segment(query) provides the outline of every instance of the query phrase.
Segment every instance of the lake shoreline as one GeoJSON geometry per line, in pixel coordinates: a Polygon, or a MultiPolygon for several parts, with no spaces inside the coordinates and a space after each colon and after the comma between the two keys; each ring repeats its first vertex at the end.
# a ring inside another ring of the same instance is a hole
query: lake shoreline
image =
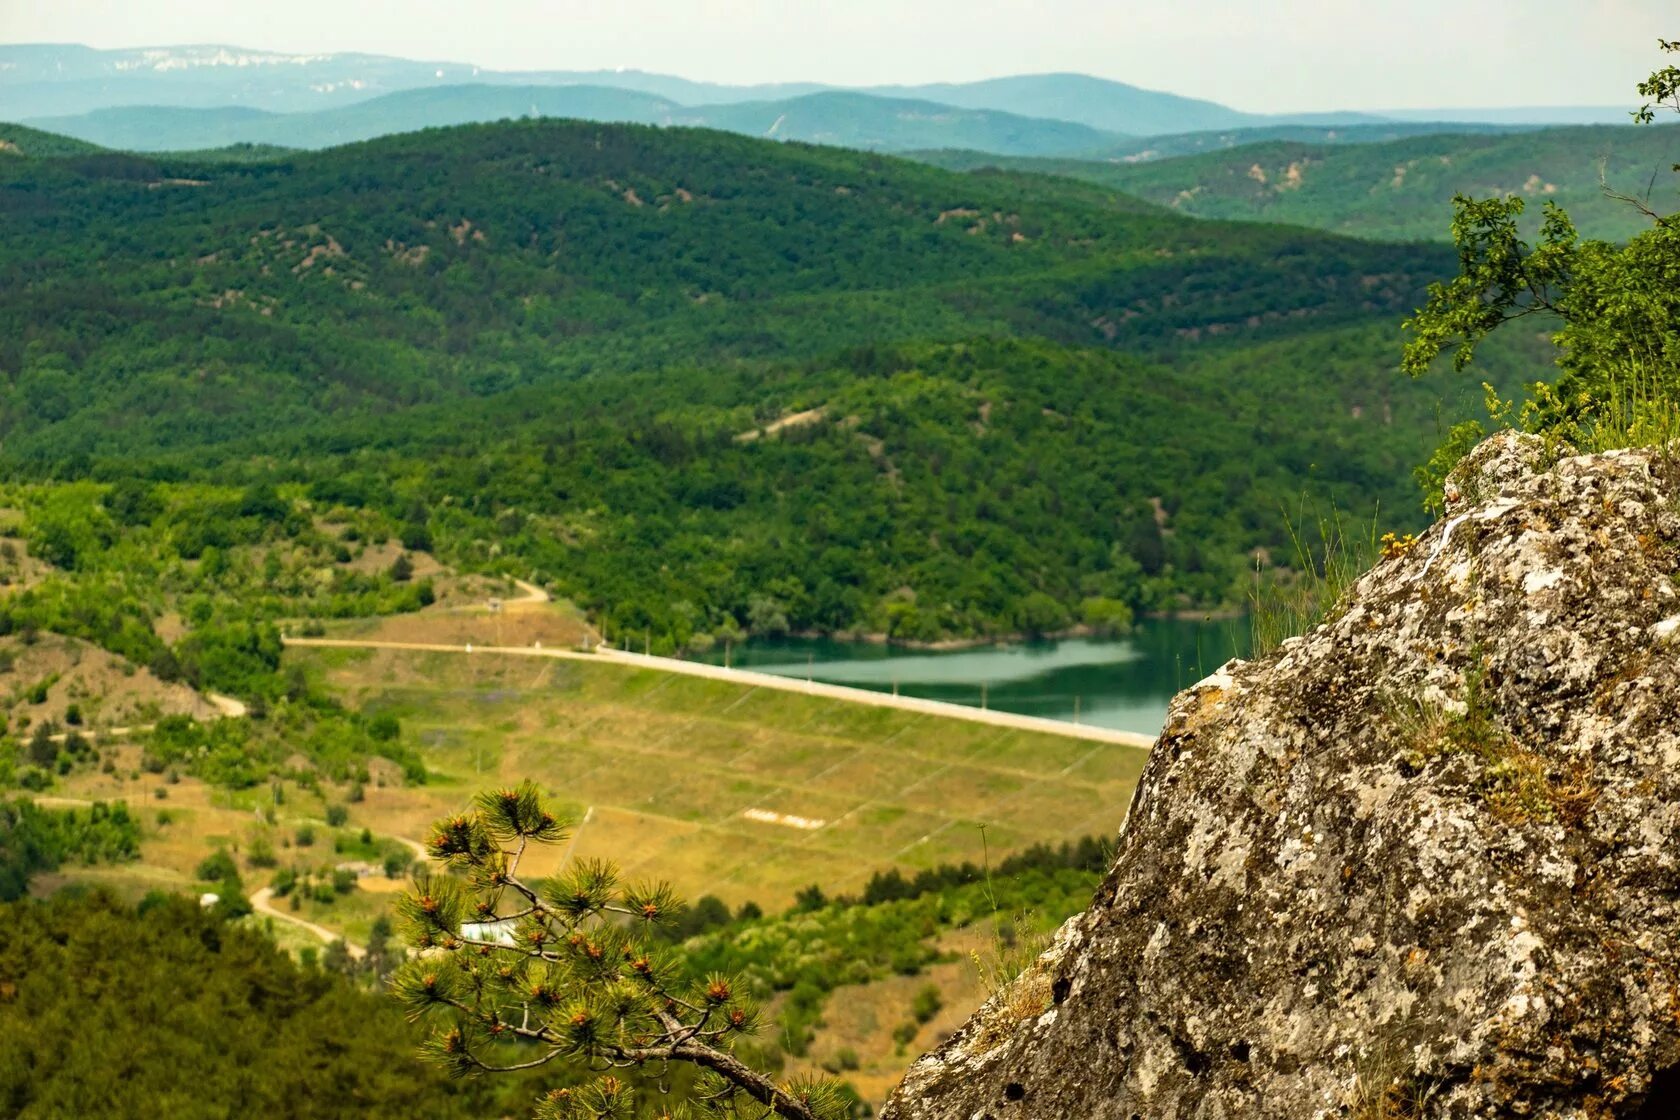
{"type": "Polygon", "coordinates": [[[1037,635],[1014,633],[924,641],[896,638],[884,633],[850,632],[789,631],[784,637],[813,641],[855,642],[921,652],[949,652],[1079,638],[1125,638],[1130,631],[1100,631],[1091,627],[1082,625],[1037,635]]]}
{"type": "Polygon", "coordinates": [[[714,649],[704,660],[711,664],[1002,710],[1145,733],[1156,733],[1172,696],[1247,647],[1240,623],[1145,617],[1127,633],[1107,638],[1072,636],[1023,643],[992,639],[917,646],[875,638],[788,635],[736,645],[731,652],[714,649]]]}
{"type": "MultiPolygon", "coordinates": [[[[1079,625],[1040,634],[1013,632],[971,637],[958,637],[928,641],[897,638],[882,632],[791,630],[778,637],[812,641],[855,642],[921,652],[953,652],[983,648],[1077,639],[1121,640],[1135,633],[1136,625],[1119,630],[1079,625]]],[[[1231,622],[1243,618],[1248,613],[1235,607],[1211,610],[1182,610],[1145,612],[1141,619],[1193,622],[1231,622]]]]}

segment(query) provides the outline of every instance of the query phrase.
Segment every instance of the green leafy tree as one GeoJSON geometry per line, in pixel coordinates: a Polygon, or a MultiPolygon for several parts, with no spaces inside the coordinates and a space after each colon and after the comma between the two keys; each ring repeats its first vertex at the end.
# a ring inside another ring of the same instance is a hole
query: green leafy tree
{"type": "Polygon", "coordinates": [[[392,948],[391,941],[394,930],[391,922],[383,913],[374,919],[370,930],[364,960],[366,968],[376,977],[384,977],[390,970],[398,955],[392,948]]]}
{"type": "MultiPolygon", "coordinates": [[[[1547,202],[1537,242],[1531,245],[1518,232],[1524,201],[1517,196],[1479,200],[1457,195],[1452,230],[1459,257],[1459,276],[1430,286],[1427,304],[1404,324],[1411,335],[1403,353],[1403,370],[1420,377],[1443,352],[1452,351],[1454,368],[1461,370],[1474,359],[1478,344],[1503,324],[1534,315],[1549,316],[1561,374],[1554,385],[1536,385],[1519,418],[1526,427],[1587,446],[1646,443],[1680,434],[1680,214],[1658,214],[1645,199],[1606,189],[1643,213],[1653,225],[1623,245],[1580,239],[1567,213],[1547,202]]],[[[1442,451],[1417,473],[1427,492],[1426,505],[1437,506],[1444,472],[1485,432],[1477,421],[1455,427],[1442,451]]],[[[1638,86],[1646,102],[1633,116],[1640,123],[1652,122],[1658,109],[1680,112],[1680,70],[1670,65],[1638,86]]],[[[1680,53],[1680,41],[1659,41],[1664,52],[1680,53]]]]}
{"type": "Polygon", "coordinates": [[[650,933],[679,914],[681,907],[665,884],[621,885],[616,868],[601,861],[580,862],[549,880],[525,880],[519,865],[532,845],[562,842],[567,832],[530,782],[478,796],[474,810],[440,821],[428,843],[429,853],[457,875],[422,873],[400,907],[417,956],[396,973],[392,985],[414,1018],[441,1016],[425,1047],[430,1056],[458,1074],[532,1069],[560,1060],[596,1077],[553,1090],[541,1099],[536,1113],[543,1120],[614,1120],[636,1114],[635,1085],[622,1071],[642,1071],[660,1078],[673,1062],[696,1068],[699,1078],[694,1094],[703,1115],[814,1120],[846,1115],[844,1094],[827,1082],[778,1083],[735,1056],[732,1046],[754,1030],[760,1017],[734,977],[715,973],[696,980],[675,953],[656,946],[650,933]]]}

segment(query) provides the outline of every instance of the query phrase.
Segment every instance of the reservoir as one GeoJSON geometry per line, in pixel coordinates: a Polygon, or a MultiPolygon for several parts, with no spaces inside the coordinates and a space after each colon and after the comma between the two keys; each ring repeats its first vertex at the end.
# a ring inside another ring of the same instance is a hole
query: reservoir
{"type": "MultiPolygon", "coordinates": [[[[876,643],[797,638],[757,639],[729,651],[729,663],[738,668],[931,699],[1157,735],[1173,694],[1209,674],[1231,657],[1246,655],[1249,643],[1247,618],[1214,620],[1144,619],[1126,636],[1109,639],[1080,638],[999,644],[952,651],[913,650],[876,643]]],[[[718,649],[701,660],[723,664],[726,654],[718,649]]]]}

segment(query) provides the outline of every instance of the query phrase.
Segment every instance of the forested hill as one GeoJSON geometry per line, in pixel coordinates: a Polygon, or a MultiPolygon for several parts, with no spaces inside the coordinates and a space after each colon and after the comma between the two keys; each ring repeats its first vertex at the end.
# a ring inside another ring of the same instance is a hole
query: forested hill
{"type": "Polygon", "coordinates": [[[429,523],[437,549],[458,562],[530,569],[666,646],[757,612],[797,627],[886,629],[910,637],[1055,627],[1098,598],[1147,607],[1228,599],[1255,545],[1281,545],[1280,505],[1330,490],[1350,509],[1410,507],[1404,474],[1435,438],[1434,389],[1393,381],[1393,323],[1452,262],[1446,251],[1365,243],[1285,228],[1194,221],[1098,186],[1018,174],[959,175],[887,158],[703,132],[542,121],[430,131],[255,164],[100,153],[0,160],[0,446],[11,470],[36,476],[269,477],[316,506],[368,502],[429,523]]]}
{"type": "Polygon", "coordinates": [[[1456,192],[1479,197],[1518,195],[1529,202],[1528,227],[1537,228],[1543,202],[1556,202],[1567,210],[1585,235],[1619,241],[1649,227],[1650,221],[1634,207],[1605,193],[1604,184],[1624,194],[1641,195],[1655,187],[1665,194],[1650,201],[1659,213],[1674,208],[1673,164],[1680,160],[1680,125],[1641,127],[1628,125],[1576,127],[1480,134],[1431,134],[1366,144],[1335,144],[1279,139],[1154,161],[1118,162],[1009,158],[970,152],[931,152],[919,157],[948,168],[1003,167],[1066,175],[1138,195],[1186,214],[1223,219],[1286,222],[1363,237],[1449,241],[1451,200],[1456,192]]]}

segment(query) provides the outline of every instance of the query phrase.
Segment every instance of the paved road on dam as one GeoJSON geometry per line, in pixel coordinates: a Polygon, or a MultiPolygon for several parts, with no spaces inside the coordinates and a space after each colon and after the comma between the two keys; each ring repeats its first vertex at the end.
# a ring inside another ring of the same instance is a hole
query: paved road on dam
{"type": "Polygon", "coordinates": [[[286,646],[358,649],[373,649],[486,656],[510,656],[559,659],[629,666],[718,680],[741,685],[803,694],[1035,732],[1144,749],[1151,747],[1154,738],[1138,733],[825,683],[600,647],[596,652],[530,647],[431,644],[372,640],[284,637],[286,646]]]}

